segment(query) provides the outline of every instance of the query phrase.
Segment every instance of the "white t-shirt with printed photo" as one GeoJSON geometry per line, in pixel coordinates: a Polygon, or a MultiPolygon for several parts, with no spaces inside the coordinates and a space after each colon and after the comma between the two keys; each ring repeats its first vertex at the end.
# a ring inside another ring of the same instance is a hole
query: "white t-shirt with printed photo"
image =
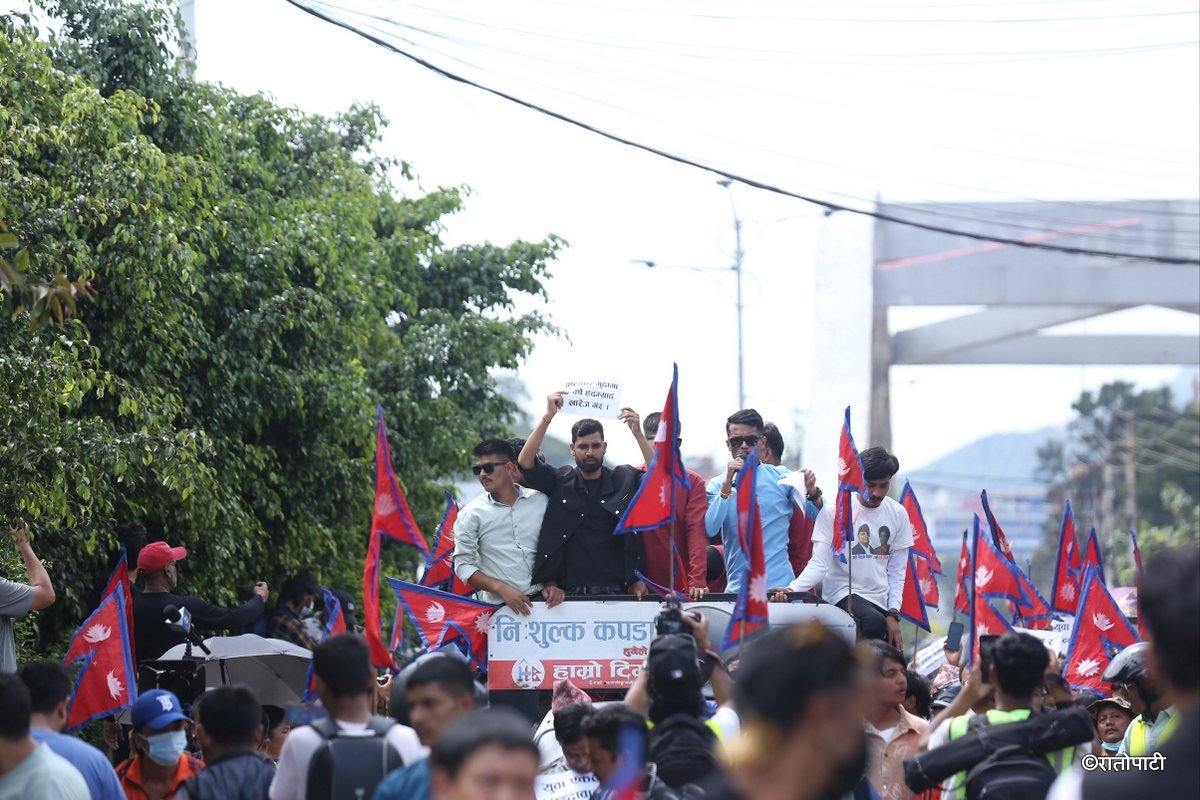
{"type": "Polygon", "coordinates": [[[841,550],[845,558],[853,560],[852,568],[838,559],[832,549],[835,502],[826,502],[817,518],[814,529],[812,558],[804,570],[788,587],[793,591],[809,591],[820,582],[824,601],[838,603],[849,594],[851,576],[855,594],[863,597],[883,609],[898,608],[902,597],[909,550],[915,541],[907,512],[901,504],[887,496],[876,509],[864,506],[857,494],[852,499],[852,521],[853,543],[844,543],[841,550]]]}

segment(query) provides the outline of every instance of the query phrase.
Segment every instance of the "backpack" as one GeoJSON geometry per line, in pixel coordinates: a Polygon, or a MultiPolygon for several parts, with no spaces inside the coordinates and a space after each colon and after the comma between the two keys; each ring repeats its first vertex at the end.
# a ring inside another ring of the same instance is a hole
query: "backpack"
{"type": "MultiPolygon", "coordinates": [[[[1014,744],[998,748],[967,772],[965,786],[967,800],[1044,800],[1057,777],[1058,773],[1044,755],[1036,754],[1025,744],[1014,744]]],[[[985,713],[971,719],[967,729],[977,731],[989,724],[985,713]]]]}
{"type": "Polygon", "coordinates": [[[717,740],[716,734],[700,719],[685,712],[668,716],[650,730],[649,760],[657,765],[657,776],[664,783],[674,788],[699,781],[717,769],[714,753],[714,746],[717,740]]]}
{"type": "Polygon", "coordinates": [[[387,739],[385,734],[396,724],[393,720],[373,715],[366,729],[350,730],[341,729],[332,718],[327,717],[312,723],[311,727],[320,734],[325,741],[313,755],[309,765],[306,781],[306,800],[370,800],[376,787],[389,772],[404,765],[400,755],[387,739]]]}

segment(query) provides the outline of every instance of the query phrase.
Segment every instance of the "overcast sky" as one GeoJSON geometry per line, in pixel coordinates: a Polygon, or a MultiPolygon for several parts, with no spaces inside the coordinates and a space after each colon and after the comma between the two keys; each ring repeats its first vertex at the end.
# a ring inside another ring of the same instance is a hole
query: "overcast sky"
{"type": "MultiPolygon", "coordinates": [[[[893,3],[881,0],[812,3],[505,0],[424,3],[344,1],[323,6],[366,12],[351,18],[433,63],[633,139],[798,191],[862,208],[878,196],[890,201],[955,200],[1194,198],[1200,185],[1200,69],[1196,5],[1184,0],[1132,0],[893,3]]],[[[198,76],[325,115],[359,102],[376,102],[391,121],[380,150],[414,164],[422,186],[470,185],[466,210],[448,223],[451,242],[535,240],[554,232],[569,241],[549,284],[549,311],[565,336],[540,339],[521,375],[531,391],[530,411],[564,379],[615,378],[642,414],[661,407],[673,360],[679,363],[685,454],[721,456],[722,420],[736,408],[733,275],[640,266],[637,258],[678,266],[729,267],[734,256],[730,195],[706,172],[641,153],[454,82],[278,0],[196,0],[198,76]]],[[[809,419],[805,413],[815,386],[812,350],[837,331],[814,330],[811,311],[816,259],[825,222],[819,208],[737,185],[732,192],[745,225],[747,400],[788,432],[804,425],[810,449],[833,450],[840,419],[809,419]]],[[[1064,423],[1079,391],[1122,377],[1153,385],[1174,376],[1175,368],[902,367],[893,369],[893,444],[906,466],[918,466],[987,433],[1064,423]]],[[[1089,331],[1197,332],[1195,316],[1144,309],[1083,326],[1089,331]]],[[[909,310],[892,315],[892,328],[907,327],[950,312],[909,310]]],[[[611,453],[618,461],[636,457],[627,438],[610,433],[611,453]]]]}

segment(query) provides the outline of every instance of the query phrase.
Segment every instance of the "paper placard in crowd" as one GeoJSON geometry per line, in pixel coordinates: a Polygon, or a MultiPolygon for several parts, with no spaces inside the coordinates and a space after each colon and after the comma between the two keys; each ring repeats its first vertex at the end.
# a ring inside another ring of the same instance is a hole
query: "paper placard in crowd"
{"type": "Polygon", "coordinates": [[[599,787],[599,780],[592,774],[580,775],[569,770],[565,771],[538,775],[535,784],[535,797],[539,800],[588,800],[599,787]]]}
{"type": "Polygon", "coordinates": [[[947,663],[944,650],[946,639],[944,635],[919,648],[915,656],[916,665],[914,671],[924,676],[931,676],[937,672],[943,664],[947,663]]]}
{"type": "Polygon", "coordinates": [[[602,380],[576,380],[564,382],[563,387],[568,393],[564,395],[562,411],[578,416],[598,418],[617,418],[620,407],[620,384],[614,381],[602,380]]]}

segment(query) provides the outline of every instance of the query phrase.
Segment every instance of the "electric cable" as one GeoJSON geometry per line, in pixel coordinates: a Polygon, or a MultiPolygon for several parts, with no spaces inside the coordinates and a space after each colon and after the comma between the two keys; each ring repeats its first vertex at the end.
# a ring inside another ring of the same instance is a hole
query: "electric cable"
{"type": "Polygon", "coordinates": [[[610,140],[684,165],[708,171],[750,187],[811,203],[835,212],[842,211],[932,232],[1023,248],[1045,250],[1076,255],[1133,260],[1175,265],[1200,266],[1200,259],[1073,247],[963,231],[942,226],[902,219],[891,214],[855,208],[775,186],[759,180],[704,164],[698,161],[632,140],[495,88],[484,85],[434,64],[379,37],[356,28],[349,23],[329,16],[300,0],[286,0],[292,5],[328,23],[352,32],[445,78],[477,89],[610,140]]]}

